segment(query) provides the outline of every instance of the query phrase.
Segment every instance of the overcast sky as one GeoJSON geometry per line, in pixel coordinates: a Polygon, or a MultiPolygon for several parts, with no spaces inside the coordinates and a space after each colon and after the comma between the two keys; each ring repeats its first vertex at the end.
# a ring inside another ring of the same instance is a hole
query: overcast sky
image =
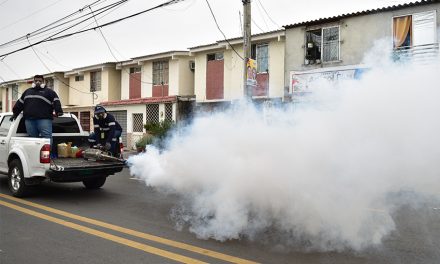
{"type": "MultiPolygon", "coordinates": [[[[60,40],[38,45],[34,48],[46,65],[41,62],[30,48],[7,56],[0,63],[0,81],[6,81],[27,78],[36,74],[70,70],[76,68],[111,61],[120,61],[139,56],[174,50],[184,50],[190,47],[212,43],[223,38],[212,17],[206,0],[185,0],[174,5],[158,9],[104,28],[102,31],[112,49],[116,59],[111,54],[103,38],[98,31],[91,31],[60,40]]],[[[408,0],[303,0],[252,0],[252,34],[278,29],[284,25],[351,12],[409,2],[408,0]]],[[[64,0],[0,0],[0,45],[47,25],[97,0],[78,0],[74,1],[64,0]]],[[[228,38],[241,36],[241,17],[243,6],[241,0],[208,0],[221,29],[228,38]]],[[[130,0],[97,21],[101,24],[150,8],[168,0],[130,0]]],[[[5,47],[0,46],[0,55],[27,45],[26,41],[17,45],[5,47]]],[[[116,2],[116,0],[101,0],[92,8],[95,10],[106,5],[116,2]]],[[[30,39],[31,44],[39,39],[30,39]]]]}

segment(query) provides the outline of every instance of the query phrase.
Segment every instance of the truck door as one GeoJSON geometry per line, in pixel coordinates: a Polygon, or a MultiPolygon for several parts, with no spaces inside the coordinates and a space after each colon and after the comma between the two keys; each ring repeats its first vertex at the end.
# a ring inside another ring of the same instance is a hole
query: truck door
{"type": "Polygon", "coordinates": [[[2,115],[4,116],[0,118],[0,170],[4,171],[7,170],[7,161],[8,151],[9,153],[8,147],[9,143],[7,138],[11,124],[10,119],[11,115],[2,115]]]}

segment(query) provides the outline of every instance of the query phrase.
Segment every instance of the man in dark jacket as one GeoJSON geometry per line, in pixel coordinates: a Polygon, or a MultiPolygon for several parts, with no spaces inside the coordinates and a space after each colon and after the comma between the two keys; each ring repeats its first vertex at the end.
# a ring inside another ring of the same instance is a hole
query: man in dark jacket
{"type": "Polygon", "coordinates": [[[15,104],[13,108],[13,115],[10,120],[13,121],[23,110],[23,114],[25,121],[26,131],[30,137],[52,138],[52,123],[54,112],[58,116],[62,115],[63,111],[61,107],[61,103],[57,94],[57,93],[50,89],[45,88],[44,77],[41,75],[35,75],[32,87],[25,90],[21,97],[15,104]]]}
{"type": "Polygon", "coordinates": [[[115,157],[119,152],[118,148],[119,144],[119,138],[122,133],[122,128],[118,122],[115,119],[113,115],[109,114],[103,106],[98,105],[95,107],[93,120],[94,126],[94,131],[89,137],[89,142],[91,146],[99,144],[103,145],[107,151],[110,151],[115,157]]]}

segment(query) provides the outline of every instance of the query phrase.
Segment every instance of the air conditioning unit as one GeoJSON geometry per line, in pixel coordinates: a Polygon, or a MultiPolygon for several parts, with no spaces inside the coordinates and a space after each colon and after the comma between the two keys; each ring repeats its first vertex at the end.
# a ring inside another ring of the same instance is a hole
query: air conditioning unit
{"type": "Polygon", "coordinates": [[[190,60],[189,65],[190,70],[193,70],[191,71],[195,70],[195,61],[191,61],[190,60]]]}

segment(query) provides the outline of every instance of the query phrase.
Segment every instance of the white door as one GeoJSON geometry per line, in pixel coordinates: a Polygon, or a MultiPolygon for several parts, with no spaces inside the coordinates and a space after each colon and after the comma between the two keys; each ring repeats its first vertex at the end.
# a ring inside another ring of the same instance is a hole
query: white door
{"type": "Polygon", "coordinates": [[[5,171],[7,171],[7,161],[8,147],[7,136],[9,132],[9,129],[11,125],[10,119],[11,115],[4,115],[4,116],[0,118],[0,170],[5,171]]]}

